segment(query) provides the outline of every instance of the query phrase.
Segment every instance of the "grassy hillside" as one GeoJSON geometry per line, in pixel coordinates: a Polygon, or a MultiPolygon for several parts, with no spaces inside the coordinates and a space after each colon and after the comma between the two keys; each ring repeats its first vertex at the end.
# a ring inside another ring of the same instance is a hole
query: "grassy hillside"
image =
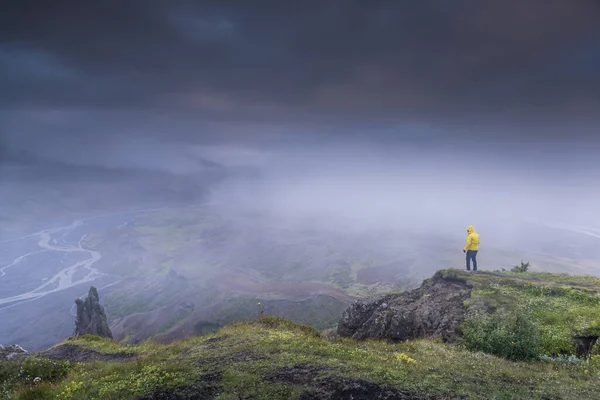
{"type": "Polygon", "coordinates": [[[462,327],[465,335],[458,344],[450,345],[434,339],[423,339],[401,343],[368,340],[362,341],[320,335],[316,330],[276,317],[229,325],[210,335],[192,337],[167,344],[145,342],[139,345],[127,345],[90,336],[70,339],[34,357],[0,362],[0,394],[6,399],[115,399],[378,399],[598,399],[597,383],[600,379],[600,356],[597,344],[593,356],[586,361],[550,356],[559,353],[574,354],[573,333],[596,335],[600,324],[600,279],[541,273],[489,273],[470,274],[454,270],[442,270],[435,276],[465,280],[472,287],[470,299],[464,303],[469,315],[462,327]],[[484,343],[507,347],[534,346],[536,356],[527,362],[518,362],[468,349],[478,334],[486,335],[484,343]],[[525,316],[516,326],[518,333],[521,323],[531,327],[535,337],[514,336],[507,322],[515,315],[525,316]],[[499,324],[485,325],[492,316],[499,316],[499,324]]]}
{"type": "Polygon", "coordinates": [[[161,399],[179,398],[251,399],[338,398],[372,399],[385,392],[392,399],[483,399],[598,399],[597,383],[600,378],[600,356],[580,365],[566,365],[540,362],[518,363],[429,340],[392,344],[374,341],[358,342],[347,339],[321,337],[315,330],[268,316],[264,321],[230,325],[210,336],[199,336],[164,345],[149,342],[136,346],[122,346],[114,342],[93,337],[83,337],[60,344],[46,353],[46,357],[65,357],[86,362],[66,362],[41,359],[25,361],[3,361],[0,367],[3,395],[8,399],[161,399]],[[36,384],[32,383],[36,376],[43,378],[36,384]]]}
{"type": "Polygon", "coordinates": [[[539,353],[548,355],[559,354],[575,354],[575,346],[572,338],[573,334],[587,336],[600,336],[600,278],[576,276],[562,274],[532,273],[513,273],[509,272],[497,273],[486,272],[475,274],[469,274],[465,272],[448,270],[437,273],[460,276],[468,280],[473,286],[470,299],[466,305],[471,315],[491,313],[509,318],[518,314],[533,324],[538,336],[539,353]]]}

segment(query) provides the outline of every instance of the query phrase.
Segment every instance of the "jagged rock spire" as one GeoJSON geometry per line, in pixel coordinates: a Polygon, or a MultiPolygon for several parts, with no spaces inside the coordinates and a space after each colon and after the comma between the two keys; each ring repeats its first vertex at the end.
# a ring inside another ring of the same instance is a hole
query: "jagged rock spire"
{"type": "Polygon", "coordinates": [[[87,334],[95,335],[103,337],[112,338],[112,333],[108,325],[106,316],[103,307],[100,305],[98,292],[96,288],[92,286],[89,291],[88,295],[84,300],[78,299],[75,301],[77,308],[75,335],[79,336],[87,334]]]}

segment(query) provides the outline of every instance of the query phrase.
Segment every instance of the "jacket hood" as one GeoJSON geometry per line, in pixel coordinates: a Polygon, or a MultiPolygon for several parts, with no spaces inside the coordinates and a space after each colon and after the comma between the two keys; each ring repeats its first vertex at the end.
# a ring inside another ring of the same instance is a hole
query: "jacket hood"
{"type": "Polygon", "coordinates": [[[475,233],[475,228],[471,225],[467,227],[467,230],[469,234],[474,233],[475,233]]]}

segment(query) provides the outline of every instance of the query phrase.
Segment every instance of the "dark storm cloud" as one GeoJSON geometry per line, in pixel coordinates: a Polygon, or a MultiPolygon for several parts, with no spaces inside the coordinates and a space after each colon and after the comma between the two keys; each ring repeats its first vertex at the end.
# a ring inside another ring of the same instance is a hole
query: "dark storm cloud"
{"type": "Polygon", "coordinates": [[[480,118],[572,116],[594,117],[600,110],[600,8],[598,1],[582,0],[368,2],[364,1],[228,2],[145,1],[118,2],[16,1],[5,7],[0,17],[0,99],[3,108],[26,107],[137,109],[192,113],[197,117],[246,120],[259,119],[274,121],[306,120],[328,117],[334,120],[376,117],[378,121],[404,121],[413,122],[461,117],[480,118]]]}

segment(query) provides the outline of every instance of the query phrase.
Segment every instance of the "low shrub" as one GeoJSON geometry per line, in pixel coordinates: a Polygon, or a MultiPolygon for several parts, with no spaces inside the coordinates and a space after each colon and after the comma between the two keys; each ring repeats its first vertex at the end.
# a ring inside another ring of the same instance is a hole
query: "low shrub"
{"type": "Polygon", "coordinates": [[[520,264],[515,266],[511,269],[511,272],[519,273],[523,273],[528,272],[529,266],[530,268],[530,263],[528,262],[524,263],[522,260],[520,264]]]}
{"type": "MultiPolygon", "coordinates": [[[[72,366],[69,361],[56,361],[43,358],[27,358],[21,361],[0,361],[0,399],[10,399],[15,398],[13,390],[17,387],[24,387],[45,386],[50,383],[57,382],[66,377],[72,366]]],[[[28,396],[37,396],[35,397],[25,397],[27,398],[46,399],[46,388],[40,388],[32,391],[28,396]]],[[[26,398],[22,396],[18,398],[26,398]]]]}
{"type": "Polygon", "coordinates": [[[498,356],[511,360],[528,360],[537,359],[539,352],[539,330],[524,311],[518,311],[513,313],[481,314],[473,315],[466,320],[461,327],[462,334],[461,343],[468,349],[472,351],[479,351],[498,356]]]}

